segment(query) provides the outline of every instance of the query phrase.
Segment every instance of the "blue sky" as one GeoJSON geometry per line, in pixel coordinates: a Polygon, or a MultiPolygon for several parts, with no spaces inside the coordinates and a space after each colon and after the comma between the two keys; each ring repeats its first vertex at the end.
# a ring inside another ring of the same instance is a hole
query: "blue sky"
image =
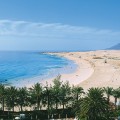
{"type": "Polygon", "coordinates": [[[67,50],[67,51],[87,50],[102,49],[107,48],[120,42],[120,22],[119,24],[120,18],[120,0],[0,0],[0,50],[40,50],[44,51],[47,50],[53,50],[57,51],[58,50],[63,51],[67,50]]]}

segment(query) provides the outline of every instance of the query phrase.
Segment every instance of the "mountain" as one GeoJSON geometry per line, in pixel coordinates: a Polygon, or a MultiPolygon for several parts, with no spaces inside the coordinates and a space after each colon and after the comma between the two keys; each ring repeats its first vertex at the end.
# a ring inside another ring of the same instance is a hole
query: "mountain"
{"type": "Polygon", "coordinates": [[[112,50],[120,50],[120,43],[117,44],[107,49],[112,50]]]}

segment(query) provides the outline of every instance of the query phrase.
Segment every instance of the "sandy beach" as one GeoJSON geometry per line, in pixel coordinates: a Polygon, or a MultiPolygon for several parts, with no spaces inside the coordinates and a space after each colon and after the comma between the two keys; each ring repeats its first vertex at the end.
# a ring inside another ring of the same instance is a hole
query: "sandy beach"
{"type": "MultiPolygon", "coordinates": [[[[75,62],[76,65],[77,63],[77,70],[75,72],[68,74],[62,74],[61,77],[61,81],[65,82],[68,81],[69,81],[69,82],[71,86],[73,85],[77,85],[88,78],[93,74],[94,70],[92,66],[89,62],[89,61],[82,59],[80,57],[77,52],[73,53],[75,52],[72,52],[68,53],[48,53],[52,55],[57,55],[63,57],[64,57],[75,62]]],[[[48,84],[52,84],[52,82],[54,78],[49,78],[51,79],[44,80],[40,82],[45,85],[47,81],[48,84]]]]}
{"type": "MultiPolygon", "coordinates": [[[[114,88],[118,88],[120,85],[120,51],[114,51],[100,50],[102,51],[98,51],[80,52],[69,52],[53,53],[49,53],[47,54],[62,56],[60,57],[64,57],[75,62],[77,65],[78,66],[76,71],[72,73],[68,74],[62,74],[61,77],[61,81],[66,82],[64,81],[69,81],[70,85],[78,85],[84,88],[84,90],[86,90],[92,87],[105,87],[109,86],[114,88]]],[[[28,87],[30,87],[35,84],[33,83],[39,82],[44,85],[46,85],[46,81],[49,85],[53,83],[53,79],[55,79],[55,77],[53,78],[40,80],[39,76],[34,78],[31,78],[22,82],[22,84],[23,84],[28,87]]]]}
{"type": "MultiPolygon", "coordinates": [[[[78,85],[82,87],[86,90],[92,87],[105,87],[109,86],[115,88],[116,88],[120,87],[120,51],[116,51],[114,50],[110,51],[104,50],[102,50],[100,51],[81,52],[77,52],[61,53],[49,53],[52,54],[57,55],[68,58],[69,59],[74,61],[78,66],[77,71],[71,74],[62,74],[61,79],[64,83],[67,79],[71,85],[78,85]]],[[[53,79],[52,77],[52,79],[44,80],[43,79],[42,84],[45,84],[46,82],[46,81],[51,84],[53,79]]]]}
{"type": "MultiPolygon", "coordinates": [[[[116,88],[120,87],[120,51],[109,51],[103,50],[105,51],[98,51],[80,52],[66,52],[60,53],[49,53],[47,54],[62,56],[60,57],[64,57],[70,60],[73,60],[78,66],[76,71],[72,73],[68,74],[62,74],[61,77],[61,81],[65,82],[68,81],[69,81],[70,85],[80,86],[83,87],[84,91],[87,91],[89,88],[94,87],[105,87],[109,86],[115,88],[116,88]]],[[[46,82],[50,85],[55,78],[46,79],[40,80],[39,77],[35,77],[27,80],[24,80],[26,81],[21,83],[26,87],[31,87],[37,82],[41,83],[42,85],[46,85],[46,82]]],[[[111,97],[111,100],[114,101],[113,97],[111,97]]]]}

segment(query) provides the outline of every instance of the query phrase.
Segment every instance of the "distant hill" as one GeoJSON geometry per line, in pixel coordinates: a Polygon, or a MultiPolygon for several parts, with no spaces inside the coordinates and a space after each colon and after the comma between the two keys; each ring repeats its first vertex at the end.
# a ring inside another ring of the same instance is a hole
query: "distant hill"
{"type": "Polygon", "coordinates": [[[110,50],[120,50],[120,43],[117,44],[107,49],[110,50]]]}

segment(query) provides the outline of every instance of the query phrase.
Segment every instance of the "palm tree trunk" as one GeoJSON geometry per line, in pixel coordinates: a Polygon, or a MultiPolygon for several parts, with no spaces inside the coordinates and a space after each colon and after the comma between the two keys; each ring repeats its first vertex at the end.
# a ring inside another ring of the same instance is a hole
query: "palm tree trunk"
{"type": "MultiPolygon", "coordinates": [[[[110,95],[107,96],[108,105],[110,104],[110,95]]],[[[107,111],[109,114],[109,106],[107,109],[107,111]]],[[[109,115],[107,115],[107,119],[109,120],[109,115]]]]}
{"type": "Polygon", "coordinates": [[[40,106],[39,99],[37,96],[37,110],[39,110],[40,106]]]}
{"type": "Polygon", "coordinates": [[[37,106],[38,111],[40,108],[40,101],[38,99],[37,106]]]}
{"type": "Polygon", "coordinates": [[[77,102],[78,100],[78,92],[77,94],[77,102]]]}
{"type": "Polygon", "coordinates": [[[56,98],[56,100],[56,111],[58,107],[57,100],[56,98]]]}
{"type": "Polygon", "coordinates": [[[21,111],[23,111],[22,106],[23,105],[20,105],[21,111]]]}
{"type": "Polygon", "coordinates": [[[63,101],[63,111],[64,109],[64,105],[65,105],[63,101]]]}
{"type": "Polygon", "coordinates": [[[64,110],[65,102],[64,104],[65,98],[63,98],[63,103],[62,101],[63,108],[63,112],[64,110]]]}
{"type": "Polygon", "coordinates": [[[115,108],[117,108],[117,104],[116,106],[117,101],[117,97],[115,97],[115,108]]]}
{"type": "MultiPolygon", "coordinates": [[[[110,95],[108,95],[107,98],[108,105],[110,104],[110,95]]],[[[107,109],[107,111],[109,114],[109,106],[107,109]]],[[[107,115],[107,119],[109,120],[109,115],[107,115]]]]}
{"type": "Polygon", "coordinates": [[[2,98],[2,109],[4,112],[4,98],[2,98]]]}
{"type": "Polygon", "coordinates": [[[13,99],[13,113],[14,111],[14,97],[13,99]]]}
{"type": "Polygon", "coordinates": [[[42,109],[41,100],[40,99],[39,104],[40,108],[39,106],[40,110],[42,109]]]}
{"type": "Polygon", "coordinates": [[[39,103],[37,101],[37,110],[39,110],[39,103]]]}
{"type": "Polygon", "coordinates": [[[108,105],[110,101],[110,96],[108,94],[108,105]]]}
{"type": "Polygon", "coordinates": [[[48,97],[48,112],[49,110],[49,103],[50,105],[49,95],[48,97]]]}
{"type": "Polygon", "coordinates": [[[13,107],[13,113],[14,111],[14,105],[13,107]]]}
{"type": "Polygon", "coordinates": [[[48,120],[49,118],[49,107],[50,103],[49,92],[48,94],[48,98],[47,96],[48,102],[48,120]]]}

